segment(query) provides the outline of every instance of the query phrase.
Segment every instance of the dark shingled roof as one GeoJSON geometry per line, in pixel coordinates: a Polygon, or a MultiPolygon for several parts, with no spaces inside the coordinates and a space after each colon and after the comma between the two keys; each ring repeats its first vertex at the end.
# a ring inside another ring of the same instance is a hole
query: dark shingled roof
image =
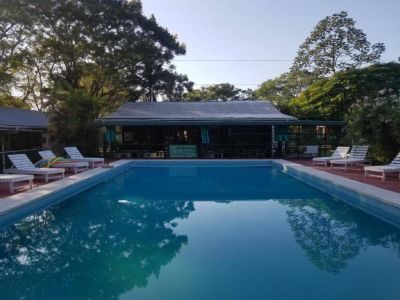
{"type": "Polygon", "coordinates": [[[96,121],[100,125],[140,125],[195,124],[212,124],[216,123],[231,124],[256,124],[269,123],[279,121],[291,121],[298,120],[291,116],[283,114],[278,110],[268,101],[248,101],[229,101],[225,102],[219,101],[189,102],[128,102],[124,104],[115,112],[96,121]]]}
{"type": "Polygon", "coordinates": [[[21,131],[28,130],[46,130],[48,125],[48,119],[46,115],[42,112],[30,110],[20,109],[12,107],[0,107],[0,130],[17,130],[21,131]]]}

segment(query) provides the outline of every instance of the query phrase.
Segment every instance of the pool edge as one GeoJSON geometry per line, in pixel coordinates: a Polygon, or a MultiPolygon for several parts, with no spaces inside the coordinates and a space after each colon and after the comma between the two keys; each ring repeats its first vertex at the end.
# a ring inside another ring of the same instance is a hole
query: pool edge
{"type": "Polygon", "coordinates": [[[400,193],[387,190],[367,184],[302,165],[281,159],[258,159],[250,160],[237,159],[233,160],[158,160],[120,160],[111,164],[112,168],[97,168],[57,181],[41,186],[26,192],[0,199],[0,226],[12,223],[28,215],[51,206],[92,187],[133,167],[156,166],[172,164],[179,164],[212,165],[217,162],[224,165],[240,164],[250,166],[272,166],[291,176],[307,184],[332,195],[346,202],[399,227],[400,227],[400,193]]]}
{"type": "Polygon", "coordinates": [[[400,193],[398,193],[354,180],[299,164],[284,160],[271,160],[271,164],[290,176],[292,176],[305,183],[334,196],[345,202],[394,225],[400,228],[400,193]]]}
{"type": "Polygon", "coordinates": [[[74,195],[90,188],[108,179],[113,177],[130,168],[132,161],[128,160],[120,160],[111,164],[109,168],[96,168],[56,181],[51,182],[45,185],[40,186],[28,191],[0,199],[0,227],[16,221],[32,213],[54,205],[74,195]]]}

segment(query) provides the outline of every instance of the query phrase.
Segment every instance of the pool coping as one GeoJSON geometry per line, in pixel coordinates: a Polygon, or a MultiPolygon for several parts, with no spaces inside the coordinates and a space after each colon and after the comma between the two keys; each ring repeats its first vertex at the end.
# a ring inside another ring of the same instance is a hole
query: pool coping
{"type": "Polygon", "coordinates": [[[340,198],[351,197],[356,200],[345,201],[400,227],[400,193],[387,190],[354,180],[281,159],[222,159],[218,160],[210,159],[195,160],[191,159],[174,160],[170,159],[158,160],[151,159],[141,160],[123,159],[110,164],[113,168],[96,168],[56,181],[40,186],[28,191],[0,199],[0,226],[8,223],[39,210],[44,209],[117,175],[135,166],[139,167],[173,163],[192,163],[196,164],[222,162],[226,164],[233,163],[242,163],[255,166],[275,166],[285,173],[321,190],[340,198]]]}
{"type": "Polygon", "coordinates": [[[13,214],[27,207],[37,205],[42,206],[41,209],[59,202],[73,195],[89,188],[121,172],[132,163],[130,160],[120,160],[110,164],[110,167],[106,168],[101,167],[90,169],[84,172],[78,173],[60,180],[54,181],[40,186],[8,197],[0,198],[0,226],[9,219],[9,215],[13,214]],[[70,190],[70,193],[63,198],[56,201],[39,205],[39,202],[45,198],[57,195],[59,193],[64,193],[70,190]]]}
{"type": "MultiPolygon", "coordinates": [[[[290,171],[290,169],[302,172],[302,173],[334,184],[339,187],[345,188],[366,196],[374,198],[384,203],[395,207],[400,209],[400,193],[388,190],[365,183],[320,170],[314,169],[314,168],[284,160],[272,160],[275,162],[279,162],[283,167],[285,172],[290,171]]],[[[305,182],[309,184],[309,182],[305,182]]]]}

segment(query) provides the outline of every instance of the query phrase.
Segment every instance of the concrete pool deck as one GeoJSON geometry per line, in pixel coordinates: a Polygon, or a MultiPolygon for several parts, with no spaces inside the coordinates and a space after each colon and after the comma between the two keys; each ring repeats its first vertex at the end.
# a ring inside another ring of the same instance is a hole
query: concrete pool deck
{"type": "MultiPolygon", "coordinates": [[[[297,161],[279,160],[217,160],[227,163],[233,163],[238,162],[254,164],[274,164],[286,173],[297,178],[302,181],[326,192],[333,194],[339,198],[346,199],[346,196],[354,200],[347,202],[358,207],[377,216],[383,218],[392,223],[400,226],[400,193],[375,186],[336,174],[329,173],[329,168],[322,170],[299,163],[297,161]]],[[[158,164],[183,162],[202,163],[218,162],[215,160],[153,160],[119,160],[110,164],[114,168],[99,168],[93,169],[56,181],[4,198],[0,198],[0,225],[9,222],[18,214],[22,216],[34,211],[48,207],[95,185],[102,181],[112,177],[130,167],[129,164],[135,163],[139,166],[145,166],[150,162],[158,164]]],[[[375,182],[380,180],[373,179],[375,182]]]]}
{"type": "Polygon", "coordinates": [[[302,165],[313,168],[313,169],[322,171],[350,179],[367,184],[377,187],[395,192],[400,193],[400,182],[398,174],[389,174],[386,181],[382,181],[382,179],[374,177],[365,178],[363,168],[359,167],[349,169],[347,172],[343,170],[334,168],[326,167],[319,165],[313,166],[312,159],[307,159],[285,159],[285,160],[302,165]]]}
{"type": "MultiPolygon", "coordinates": [[[[110,164],[111,168],[105,168],[99,167],[77,174],[72,175],[60,180],[55,181],[45,184],[40,184],[30,190],[26,190],[4,198],[0,198],[0,225],[6,222],[2,222],[6,216],[21,210],[21,211],[32,205],[39,204],[38,202],[44,198],[53,196],[62,193],[66,193],[65,198],[75,194],[73,188],[78,189],[78,186],[82,183],[87,183],[84,189],[90,188],[90,187],[99,183],[97,179],[92,183],[89,181],[96,179],[102,175],[106,175],[113,170],[118,171],[122,167],[131,163],[129,160],[119,160],[110,164]],[[67,191],[71,191],[69,195],[67,191]]],[[[50,206],[55,203],[49,203],[45,202],[42,206],[50,206]]],[[[78,190],[82,192],[82,189],[78,190]]]]}

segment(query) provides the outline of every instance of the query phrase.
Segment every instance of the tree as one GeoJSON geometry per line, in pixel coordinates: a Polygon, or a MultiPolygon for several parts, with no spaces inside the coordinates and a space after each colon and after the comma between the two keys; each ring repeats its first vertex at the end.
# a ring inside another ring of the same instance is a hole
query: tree
{"type": "Polygon", "coordinates": [[[347,12],[343,11],[342,12],[326,17],[316,25],[310,35],[299,48],[297,55],[292,66],[292,70],[308,71],[315,73],[319,76],[329,76],[334,74],[339,71],[361,66],[367,63],[376,63],[385,49],[384,44],[378,43],[371,45],[363,31],[355,27],[355,21],[349,17],[347,12]]]}
{"type": "Polygon", "coordinates": [[[400,63],[388,63],[373,65],[368,67],[339,72],[329,79],[323,79],[313,84],[296,98],[290,101],[289,107],[292,114],[303,119],[338,120],[346,121],[348,143],[365,143],[371,145],[369,155],[377,162],[388,162],[400,149],[400,122],[400,107],[399,103],[400,95],[400,63]]]}
{"type": "Polygon", "coordinates": [[[292,114],[298,117],[305,119],[338,120],[344,120],[352,105],[358,102],[362,102],[365,98],[372,99],[400,95],[400,63],[388,63],[386,64],[378,64],[359,69],[353,69],[336,73],[331,79],[323,79],[313,84],[298,96],[290,101],[289,108],[292,114]]]}
{"type": "Polygon", "coordinates": [[[29,105],[21,98],[12,96],[12,91],[18,79],[16,75],[22,68],[24,58],[27,54],[26,44],[29,39],[28,28],[31,24],[31,19],[29,15],[24,9],[23,1],[17,0],[14,1],[0,0],[0,84],[0,106],[12,106],[22,108],[29,108],[29,105]]]}
{"type": "Polygon", "coordinates": [[[223,83],[221,84],[211,85],[207,87],[203,87],[200,89],[195,89],[183,95],[183,100],[190,101],[216,100],[228,101],[231,100],[241,100],[248,99],[252,94],[252,90],[242,90],[237,88],[233,85],[228,83],[223,83]]]}
{"type": "Polygon", "coordinates": [[[0,94],[0,106],[14,107],[18,108],[29,109],[29,105],[21,99],[13,96],[7,93],[3,93],[5,94],[0,94]]]}
{"type": "Polygon", "coordinates": [[[143,15],[141,2],[122,0],[79,0],[75,1],[55,0],[20,0],[10,1],[0,0],[0,33],[2,37],[0,49],[4,57],[0,57],[0,79],[1,87],[7,87],[8,97],[0,97],[10,102],[11,83],[21,96],[20,102],[28,103],[37,109],[47,111],[55,121],[51,124],[52,131],[61,145],[74,142],[74,138],[82,144],[84,151],[92,150],[97,143],[93,127],[88,125],[96,118],[114,109],[124,102],[133,100],[152,101],[159,99],[181,99],[183,93],[191,89],[192,84],[185,75],[178,73],[171,62],[175,56],[185,54],[185,45],[179,42],[176,36],[158,24],[154,16],[148,17],[143,15]],[[79,106],[87,108],[86,117],[79,106]]]}
{"type": "Polygon", "coordinates": [[[400,150],[400,93],[396,96],[388,96],[366,97],[358,101],[351,106],[349,111],[346,115],[346,120],[349,137],[356,143],[364,143],[370,145],[369,154],[376,162],[385,164],[392,160],[400,150]]]}
{"type": "Polygon", "coordinates": [[[287,72],[273,79],[268,80],[262,83],[258,89],[254,91],[254,94],[256,99],[272,101],[276,107],[285,113],[290,113],[289,104],[290,100],[296,97],[306,88],[310,85],[313,79],[312,73],[304,72],[287,72]]]}

